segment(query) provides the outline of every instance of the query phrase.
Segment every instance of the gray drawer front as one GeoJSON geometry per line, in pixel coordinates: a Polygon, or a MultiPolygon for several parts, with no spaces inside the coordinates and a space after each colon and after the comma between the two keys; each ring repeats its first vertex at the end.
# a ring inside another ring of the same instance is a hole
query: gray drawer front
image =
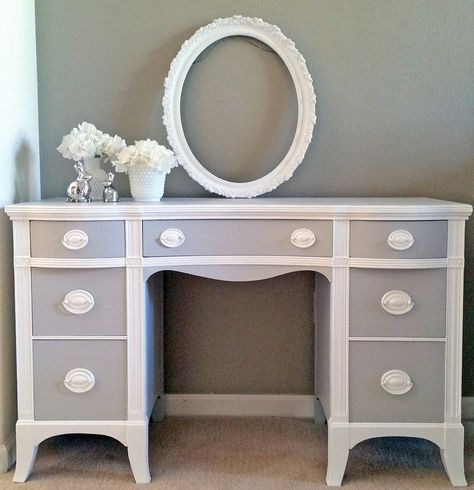
{"type": "Polygon", "coordinates": [[[350,336],[389,337],[444,337],[446,326],[446,269],[403,270],[358,269],[353,268],[350,272],[350,336]],[[385,293],[393,290],[407,292],[415,304],[411,310],[403,314],[391,314],[382,307],[381,300],[385,293]]]}
{"type": "Polygon", "coordinates": [[[447,221],[404,222],[396,221],[379,222],[375,221],[352,221],[350,231],[350,257],[373,258],[387,258],[391,259],[402,258],[443,258],[447,256],[447,221]],[[406,230],[414,237],[414,244],[406,250],[394,250],[387,242],[389,235],[396,230],[406,230]]]}
{"type": "Polygon", "coordinates": [[[124,268],[94,269],[54,269],[32,268],[32,291],[33,335],[126,335],[126,297],[125,290],[126,274],[124,268]],[[79,314],[72,313],[63,306],[63,300],[68,292],[82,290],[89,292],[93,296],[94,302],[93,308],[85,313],[79,314]]]}
{"type": "Polygon", "coordinates": [[[260,220],[177,220],[173,221],[143,221],[143,238],[144,256],[206,255],[279,255],[322,256],[326,257],[332,255],[332,222],[328,221],[260,220]],[[307,248],[299,248],[291,243],[290,239],[293,232],[298,229],[309,229],[314,233],[316,240],[314,244],[307,248]],[[183,232],[185,239],[181,246],[174,248],[169,248],[160,243],[160,235],[164,230],[175,228],[183,232]]]}
{"type": "Polygon", "coordinates": [[[425,422],[438,423],[444,421],[444,347],[444,342],[357,342],[350,343],[349,382],[350,389],[349,398],[349,422],[425,422]],[[402,370],[408,374],[413,384],[411,390],[404,394],[392,394],[385,391],[381,384],[383,374],[392,370],[402,370]]]}
{"type": "Polygon", "coordinates": [[[30,225],[31,237],[31,256],[47,258],[51,257],[58,258],[100,258],[125,257],[125,229],[123,221],[69,222],[35,221],[31,221],[30,225]],[[88,238],[87,245],[83,248],[75,250],[68,249],[62,242],[66,233],[72,230],[79,230],[84,232],[88,238]]]}
{"type": "Polygon", "coordinates": [[[58,340],[36,340],[33,345],[34,367],[34,404],[35,420],[123,420],[127,418],[127,383],[126,360],[126,342],[119,340],[114,341],[92,340],[72,340],[68,341],[58,340]],[[78,368],[86,369],[93,373],[95,380],[95,385],[91,390],[84,393],[75,393],[66,388],[64,380],[68,372],[78,368]]]}

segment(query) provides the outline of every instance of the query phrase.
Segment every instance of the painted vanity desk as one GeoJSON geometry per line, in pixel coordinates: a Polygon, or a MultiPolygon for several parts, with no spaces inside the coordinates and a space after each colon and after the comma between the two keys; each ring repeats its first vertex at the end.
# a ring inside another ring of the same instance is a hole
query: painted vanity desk
{"type": "Polygon", "coordinates": [[[470,205],[427,199],[260,198],[256,199],[169,199],[150,204],[133,202],[72,204],[57,200],[11,205],[6,210],[13,222],[14,237],[18,380],[17,466],[14,481],[24,482],[30,473],[39,443],[50,436],[67,433],[92,433],[113,436],[126,446],[136,482],[150,482],[148,463],[148,422],[157,396],[162,390],[160,288],[149,288],[149,278],[166,269],[222,280],[252,281],[301,270],[316,272],[315,309],[316,325],[315,392],[328,420],[327,484],[341,485],[350,448],[365,439],[381,436],[411,436],[429,439],[440,447],[445,468],[453,486],[466,485],[463,464],[464,431],[461,422],[461,361],[464,243],[464,223],[473,210],[470,205]]]}

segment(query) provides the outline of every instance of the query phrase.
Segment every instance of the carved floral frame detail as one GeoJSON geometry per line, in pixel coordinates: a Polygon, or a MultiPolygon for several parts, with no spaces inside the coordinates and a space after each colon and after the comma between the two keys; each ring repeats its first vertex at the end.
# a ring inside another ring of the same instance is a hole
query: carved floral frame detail
{"type": "Polygon", "coordinates": [[[285,36],[277,26],[269,24],[258,18],[245,17],[239,15],[228,18],[220,18],[201,28],[190,38],[183,43],[179,52],[172,62],[165,83],[163,102],[164,113],[163,120],[167,130],[169,143],[173,149],[179,162],[191,177],[209,191],[226,197],[237,198],[251,198],[271,191],[290,178],[303,159],[311,141],[316,118],[316,99],[312,78],[307,68],[305,60],[296,47],[293,41],[285,36]],[[285,64],[290,74],[296,90],[298,110],[296,131],[289,149],[282,161],[271,171],[262,177],[249,182],[239,183],[221,179],[207,170],[197,159],[192,152],[186,139],[181,119],[181,95],[186,77],[195,60],[204,50],[217,41],[232,36],[245,36],[259,40],[274,50],[285,64]]]}

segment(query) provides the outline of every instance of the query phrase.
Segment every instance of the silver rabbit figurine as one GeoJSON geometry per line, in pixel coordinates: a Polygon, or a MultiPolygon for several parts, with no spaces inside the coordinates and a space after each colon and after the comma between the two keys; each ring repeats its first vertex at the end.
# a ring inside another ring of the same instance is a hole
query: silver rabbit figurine
{"type": "Polygon", "coordinates": [[[114,175],[111,171],[108,174],[108,180],[104,181],[103,183],[104,187],[103,192],[103,201],[106,203],[111,203],[120,201],[118,192],[113,185],[114,175]]]}
{"type": "Polygon", "coordinates": [[[91,187],[89,182],[92,177],[86,170],[82,162],[78,162],[73,166],[78,174],[76,180],[70,183],[67,189],[67,193],[68,197],[66,202],[91,202],[90,193],[91,195],[91,187]]]}

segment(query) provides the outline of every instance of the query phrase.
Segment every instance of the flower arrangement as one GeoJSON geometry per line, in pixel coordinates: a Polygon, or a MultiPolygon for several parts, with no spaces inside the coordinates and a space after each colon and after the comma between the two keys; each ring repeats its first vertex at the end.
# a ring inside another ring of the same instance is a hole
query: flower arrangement
{"type": "Polygon", "coordinates": [[[95,125],[87,122],[83,122],[76,127],[67,135],[63,136],[62,142],[57,148],[64,158],[76,161],[86,158],[92,158],[97,157],[106,159],[104,161],[110,160],[126,146],[125,140],[116,135],[114,137],[97,129],[95,125]]]}
{"type": "Polygon", "coordinates": [[[175,167],[179,165],[173,152],[157,142],[153,140],[148,139],[146,140],[135,141],[135,144],[125,147],[119,151],[111,162],[114,166],[117,172],[123,172],[128,173],[131,167],[140,166],[155,169],[167,174],[175,167]]]}

